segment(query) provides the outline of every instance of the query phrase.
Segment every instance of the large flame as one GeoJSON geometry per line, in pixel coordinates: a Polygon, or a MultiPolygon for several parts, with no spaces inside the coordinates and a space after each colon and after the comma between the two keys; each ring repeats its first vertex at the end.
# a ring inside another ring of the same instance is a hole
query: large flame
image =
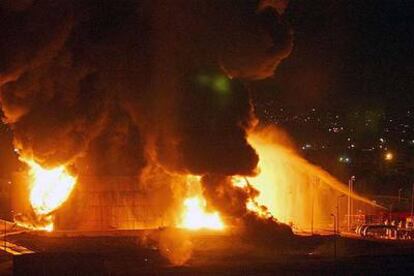
{"type": "Polygon", "coordinates": [[[186,175],[187,191],[187,197],[183,203],[183,211],[181,215],[181,219],[177,227],[184,228],[193,230],[204,229],[221,230],[225,228],[225,225],[220,216],[219,212],[206,212],[206,201],[202,195],[201,180],[201,176],[191,175],[186,175]]]}
{"type": "Polygon", "coordinates": [[[185,211],[180,227],[189,229],[194,230],[206,228],[205,229],[221,230],[225,227],[223,222],[218,212],[209,213],[205,211],[206,203],[204,199],[200,196],[196,196],[191,198],[188,198],[184,201],[185,211]]]}
{"type": "MultiPolygon", "coordinates": [[[[332,221],[330,214],[335,211],[340,199],[340,194],[348,194],[348,188],[324,170],[308,162],[294,151],[285,134],[274,128],[269,128],[249,133],[248,140],[259,155],[258,174],[253,177],[247,177],[233,176],[233,185],[244,188],[250,186],[258,190],[260,195],[247,201],[246,208],[263,217],[273,216],[279,221],[293,225],[298,230],[307,230],[313,228],[325,229],[332,221]]],[[[373,205],[368,199],[353,193],[349,196],[362,203],[373,205]]]]}
{"type": "MultiPolygon", "coordinates": [[[[42,225],[33,225],[29,228],[33,228],[40,230],[53,231],[53,219],[51,214],[61,206],[69,197],[76,183],[76,178],[67,172],[64,166],[60,166],[52,169],[46,169],[42,167],[33,160],[23,160],[30,166],[29,174],[31,183],[29,185],[29,192],[30,190],[29,198],[31,206],[36,216],[43,221],[42,225]]],[[[22,225],[27,227],[29,225],[22,225]]]]}
{"type": "Polygon", "coordinates": [[[28,164],[31,165],[30,174],[33,178],[30,193],[30,200],[32,207],[36,214],[41,215],[47,215],[59,208],[68,198],[72,191],[76,183],[76,178],[67,173],[64,166],[51,169],[45,169],[33,161],[28,164]]]}

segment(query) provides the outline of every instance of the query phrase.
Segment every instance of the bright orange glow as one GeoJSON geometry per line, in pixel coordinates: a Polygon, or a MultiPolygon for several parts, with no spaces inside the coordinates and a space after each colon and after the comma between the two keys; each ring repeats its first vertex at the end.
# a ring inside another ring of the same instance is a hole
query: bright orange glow
{"type": "MultiPolygon", "coordinates": [[[[268,211],[266,206],[258,203],[256,199],[257,198],[249,198],[246,204],[246,208],[250,211],[251,211],[257,214],[261,217],[266,218],[272,217],[272,214],[268,211]]],[[[251,185],[246,177],[241,177],[235,176],[231,178],[233,186],[245,189],[248,189],[249,185],[251,185]]]]}
{"type": "Polygon", "coordinates": [[[33,230],[42,231],[52,232],[54,229],[53,219],[51,215],[48,216],[44,218],[45,224],[46,225],[42,225],[34,224],[29,222],[19,221],[15,221],[18,226],[29,229],[33,230]]]}
{"type": "Polygon", "coordinates": [[[43,221],[47,221],[41,226],[20,225],[30,228],[39,230],[52,231],[54,226],[53,223],[53,218],[51,214],[61,206],[69,197],[76,183],[76,178],[72,176],[66,171],[64,166],[60,166],[52,169],[46,169],[42,167],[33,160],[24,160],[30,166],[29,174],[31,181],[29,188],[30,193],[29,198],[31,206],[36,216],[41,217],[43,221]]]}
{"type": "MultiPolygon", "coordinates": [[[[255,177],[244,177],[236,176],[232,178],[233,185],[242,188],[253,187],[259,191],[259,195],[248,200],[246,208],[262,217],[272,216],[282,222],[293,225],[295,230],[326,229],[332,221],[330,215],[336,207],[338,195],[348,193],[347,187],[324,170],[308,162],[293,150],[292,146],[285,134],[273,127],[249,133],[248,140],[259,156],[258,173],[255,177]]],[[[369,200],[355,194],[350,194],[354,199],[372,205],[369,200]]]]}
{"type": "Polygon", "coordinates": [[[386,161],[390,161],[393,160],[394,156],[392,152],[387,152],[386,154],[385,152],[384,158],[386,161]]]}
{"type": "Polygon", "coordinates": [[[272,217],[272,214],[268,211],[266,206],[262,205],[261,205],[254,199],[249,199],[247,203],[246,204],[246,208],[251,211],[254,212],[263,218],[268,218],[272,217]]]}
{"type": "Polygon", "coordinates": [[[196,197],[188,198],[184,201],[185,211],[182,222],[181,221],[180,227],[190,229],[192,230],[203,229],[203,228],[208,229],[221,230],[225,228],[224,224],[219,216],[218,212],[208,213],[205,210],[206,203],[204,199],[197,196],[196,197]]]}
{"type": "Polygon", "coordinates": [[[206,202],[202,195],[201,178],[200,176],[190,175],[186,175],[187,192],[187,196],[183,203],[183,211],[180,222],[178,223],[178,227],[183,228],[194,230],[203,229],[223,230],[225,226],[218,212],[206,212],[206,202]]]}
{"type": "Polygon", "coordinates": [[[71,193],[76,183],[76,178],[68,174],[63,166],[52,169],[45,169],[33,161],[28,164],[31,165],[30,174],[33,178],[33,180],[30,192],[30,202],[36,214],[41,215],[45,215],[49,214],[61,206],[67,199],[71,193]]]}

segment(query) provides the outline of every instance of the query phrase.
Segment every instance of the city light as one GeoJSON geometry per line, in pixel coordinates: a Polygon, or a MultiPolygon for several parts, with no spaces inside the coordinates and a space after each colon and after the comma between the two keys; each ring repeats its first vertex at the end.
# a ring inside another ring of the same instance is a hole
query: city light
{"type": "Polygon", "coordinates": [[[340,161],[338,162],[345,163],[350,163],[351,161],[351,159],[349,157],[345,156],[340,156],[338,160],[340,161]]]}
{"type": "Polygon", "coordinates": [[[394,156],[392,152],[386,152],[384,156],[384,158],[386,161],[390,161],[394,159],[394,156]]]}

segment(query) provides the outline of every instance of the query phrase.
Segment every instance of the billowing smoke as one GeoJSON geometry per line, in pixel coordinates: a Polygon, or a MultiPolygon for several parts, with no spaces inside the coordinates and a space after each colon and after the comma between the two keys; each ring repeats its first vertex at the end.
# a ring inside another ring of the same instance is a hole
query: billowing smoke
{"type": "MultiPolygon", "coordinates": [[[[247,141],[246,133],[256,122],[245,82],[271,76],[280,61],[289,55],[292,47],[292,34],[282,14],[286,6],[286,1],[247,1],[127,0],[94,0],[88,1],[62,0],[10,1],[0,3],[0,62],[1,102],[5,120],[14,131],[14,142],[21,155],[32,158],[44,166],[53,166],[64,163],[69,164],[81,175],[118,175],[139,177],[152,168],[162,169],[164,175],[194,174],[203,176],[204,192],[210,204],[230,216],[241,216],[246,213],[245,202],[249,194],[228,184],[227,177],[233,175],[254,175],[258,160],[257,154],[247,141]]],[[[145,181],[141,179],[137,185],[148,185],[148,173],[145,174],[145,181]]]]}

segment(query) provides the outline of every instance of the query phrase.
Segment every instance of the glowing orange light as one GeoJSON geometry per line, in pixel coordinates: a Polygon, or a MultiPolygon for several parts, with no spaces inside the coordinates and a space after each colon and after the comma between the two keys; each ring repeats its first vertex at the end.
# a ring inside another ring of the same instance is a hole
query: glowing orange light
{"type": "Polygon", "coordinates": [[[394,156],[392,152],[387,152],[386,154],[385,152],[384,158],[386,161],[390,161],[394,159],[394,156]]]}
{"type": "MultiPolygon", "coordinates": [[[[329,209],[335,208],[337,195],[348,193],[348,187],[342,183],[321,168],[312,164],[295,152],[292,145],[284,133],[272,128],[249,132],[248,140],[259,156],[257,175],[244,177],[238,176],[232,177],[232,184],[236,187],[243,189],[255,188],[259,193],[246,201],[246,208],[250,211],[255,212],[258,216],[266,218],[273,217],[281,222],[294,225],[296,230],[307,230],[311,227],[325,229],[331,221],[329,209]]],[[[350,194],[354,199],[364,203],[372,205],[371,201],[356,194],[350,194]]]]}
{"type": "Polygon", "coordinates": [[[188,198],[184,201],[185,211],[180,227],[195,230],[204,228],[207,229],[221,230],[225,228],[225,226],[220,217],[218,212],[208,213],[204,211],[206,204],[205,200],[201,198],[196,196],[197,197],[188,198]]]}
{"type": "Polygon", "coordinates": [[[60,166],[52,169],[46,169],[42,167],[33,160],[23,160],[30,166],[29,174],[31,181],[29,189],[30,192],[29,199],[31,206],[36,216],[42,217],[44,221],[48,221],[45,225],[39,226],[32,226],[27,228],[34,228],[38,230],[52,231],[54,227],[51,213],[58,209],[69,197],[76,183],[76,178],[72,176],[66,171],[64,166],[60,166]]]}

